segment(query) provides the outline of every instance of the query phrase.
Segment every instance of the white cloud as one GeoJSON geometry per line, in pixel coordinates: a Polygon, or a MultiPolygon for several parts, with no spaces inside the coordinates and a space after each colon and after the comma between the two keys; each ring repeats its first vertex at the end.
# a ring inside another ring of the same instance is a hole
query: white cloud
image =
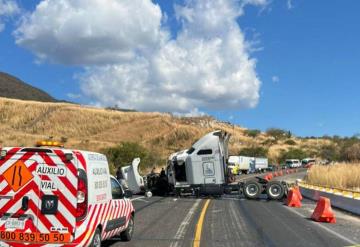
{"type": "Polygon", "coordinates": [[[68,93],[67,96],[68,98],[73,99],[78,99],[82,97],[82,95],[80,94],[68,93]]]}
{"type": "Polygon", "coordinates": [[[35,53],[40,60],[49,60],[53,62],[68,64],[78,64],[82,65],[115,63],[134,59],[138,52],[146,53],[150,46],[152,48],[158,44],[161,37],[160,29],[161,11],[159,6],[154,4],[149,0],[107,0],[105,5],[103,1],[97,0],[44,0],[39,3],[34,12],[24,17],[20,25],[16,31],[16,41],[19,45],[29,49],[35,53]]]}
{"type": "Polygon", "coordinates": [[[276,83],[280,81],[280,78],[277,76],[272,76],[272,81],[276,83]]]}
{"type": "Polygon", "coordinates": [[[288,9],[292,9],[293,7],[293,5],[292,0],[287,0],[287,7],[288,9]]]}
{"type": "Polygon", "coordinates": [[[266,0],[245,0],[240,2],[233,0],[187,0],[185,4],[175,6],[177,20],[182,24],[175,39],[171,39],[166,28],[161,24],[164,20],[160,8],[149,0],[130,0],[124,1],[110,0],[106,7],[98,0],[43,0],[31,15],[25,18],[17,31],[17,43],[31,50],[40,58],[66,64],[84,64],[85,72],[79,76],[83,93],[96,105],[118,105],[119,107],[149,111],[165,111],[200,115],[203,109],[238,109],[256,106],[259,98],[260,81],[256,73],[256,60],[250,57],[249,47],[236,20],[242,15],[245,4],[262,5],[266,4],[266,0]]]}
{"type": "Polygon", "coordinates": [[[20,11],[20,9],[15,1],[11,0],[0,0],[0,32],[4,30],[5,26],[5,22],[7,18],[11,17],[19,13],[20,11]]]}

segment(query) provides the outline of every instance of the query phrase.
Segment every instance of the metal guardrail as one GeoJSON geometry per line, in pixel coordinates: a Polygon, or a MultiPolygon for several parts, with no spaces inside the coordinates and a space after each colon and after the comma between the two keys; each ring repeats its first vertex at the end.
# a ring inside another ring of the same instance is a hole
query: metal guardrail
{"type": "Polygon", "coordinates": [[[333,194],[350,198],[358,200],[360,200],[360,191],[350,190],[324,186],[318,185],[309,184],[302,181],[301,181],[297,184],[305,188],[316,190],[333,194]]]}
{"type": "Polygon", "coordinates": [[[339,189],[313,185],[302,182],[298,182],[299,187],[301,192],[304,197],[317,201],[320,196],[326,197],[330,199],[332,206],[350,212],[354,214],[360,215],[360,192],[349,190],[339,189]]]}

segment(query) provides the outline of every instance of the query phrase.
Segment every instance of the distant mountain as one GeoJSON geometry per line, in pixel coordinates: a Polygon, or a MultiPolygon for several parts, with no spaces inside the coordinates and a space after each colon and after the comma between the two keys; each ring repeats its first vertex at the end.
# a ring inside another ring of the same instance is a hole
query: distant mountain
{"type": "Polygon", "coordinates": [[[0,97],[12,98],[14,99],[29,100],[45,102],[56,102],[58,101],[47,93],[26,83],[15,77],[5,73],[0,72],[0,97]]]}

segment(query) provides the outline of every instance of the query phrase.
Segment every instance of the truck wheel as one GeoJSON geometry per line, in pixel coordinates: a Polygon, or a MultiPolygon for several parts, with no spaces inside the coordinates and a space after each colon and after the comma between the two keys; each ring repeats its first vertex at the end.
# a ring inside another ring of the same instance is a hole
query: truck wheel
{"type": "Polygon", "coordinates": [[[275,200],[279,200],[283,198],[285,193],[285,190],[281,182],[277,181],[272,181],[268,183],[266,187],[266,193],[270,199],[275,200]]]}
{"type": "Polygon", "coordinates": [[[244,185],[244,193],[246,198],[251,199],[257,199],[260,195],[262,191],[261,192],[261,188],[262,186],[256,181],[247,181],[244,185]]]}
{"type": "Polygon", "coordinates": [[[97,228],[94,234],[92,241],[90,245],[92,247],[101,247],[101,233],[99,228],[97,228]]]}
{"type": "Polygon", "coordinates": [[[225,187],[224,189],[224,193],[227,194],[231,194],[232,193],[232,189],[229,187],[225,187]]]}
{"type": "Polygon", "coordinates": [[[121,232],[120,237],[122,241],[129,241],[131,240],[133,235],[135,223],[134,225],[134,219],[132,215],[129,220],[128,226],[125,231],[121,232]]]}

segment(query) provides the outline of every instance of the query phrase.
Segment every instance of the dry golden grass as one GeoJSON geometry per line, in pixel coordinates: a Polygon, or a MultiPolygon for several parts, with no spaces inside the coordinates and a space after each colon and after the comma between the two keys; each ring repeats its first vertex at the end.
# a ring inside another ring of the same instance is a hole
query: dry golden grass
{"type": "Polygon", "coordinates": [[[339,163],[334,165],[322,166],[318,165],[314,166],[309,170],[305,180],[311,184],[318,185],[335,188],[355,190],[360,191],[360,164],[355,164],[339,163]]]}
{"type": "MultiPolygon", "coordinates": [[[[99,151],[103,148],[113,146],[125,141],[137,142],[160,154],[164,161],[172,152],[187,148],[198,138],[210,131],[218,129],[224,130],[232,134],[230,141],[230,154],[237,154],[241,148],[253,145],[261,145],[265,142],[269,141],[269,137],[263,133],[255,138],[248,137],[244,134],[245,128],[217,121],[210,117],[182,118],[163,113],[122,112],[64,103],[46,103],[0,98],[0,146],[31,146],[38,140],[45,139],[51,136],[56,140],[66,140],[65,147],[72,148],[99,151]]],[[[269,149],[270,158],[275,158],[281,150],[292,147],[279,142],[269,149]]],[[[300,141],[294,138],[299,145],[307,145],[309,150],[316,149],[319,143],[315,142],[300,141]]]]}

